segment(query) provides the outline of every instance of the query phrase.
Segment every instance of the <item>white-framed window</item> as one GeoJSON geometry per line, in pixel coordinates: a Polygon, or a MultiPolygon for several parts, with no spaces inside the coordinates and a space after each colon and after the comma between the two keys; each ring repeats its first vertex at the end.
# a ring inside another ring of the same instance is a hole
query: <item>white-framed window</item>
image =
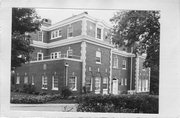
{"type": "Polygon", "coordinates": [[[113,68],[118,68],[118,57],[116,55],[114,58],[113,68]]]}
{"type": "Polygon", "coordinates": [[[20,77],[21,76],[17,75],[16,80],[16,84],[20,84],[20,77]]]}
{"type": "Polygon", "coordinates": [[[52,90],[58,90],[58,76],[54,75],[56,76],[52,76],[52,90]]]}
{"type": "Polygon", "coordinates": [[[96,51],[96,63],[102,64],[101,63],[101,51],[96,51]]]}
{"type": "Polygon", "coordinates": [[[57,38],[62,37],[62,33],[61,29],[57,29],[59,30],[55,30],[51,32],[51,39],[53,39],[57,38]]]}
{"type": "Polygon", "coordinates": [[[42,52],[38,52],[37,55],[37,60],[43,60],[43,53],[42,52]]]}
{"type": "Polygon", "coordinates": [[[51,59],[55,59],[59,58],[59,52],[55,52],[51,53],[51,59]]]}
{"type": "Polygon", "coordinates": [[[24,84],[28,84],[28,76],[25,76],[24,79],[24,84]]]}
{"type": "Polygon", "coordinates": [[[103,89],[108,89],[108,77],[104,77],[103,80],[103,89]]]}
{"type": "Polygon", "coordinates": [[[101,78],[99,77],[95,77],[95,93],[98,94],[100,93],[101,87],[101,78]]]}
{"type": "Polygon", "coordinates": [[[61,58],[61,51],[58,52],[58,57],[61,58]]]}
{"type": "Polygon", "coordinates": [[[121,82],[122,87],[124,85],[123,81],[124,83],[123,79],[122,77],[121,82]]]}
{"type": "Polygon", "coordinates": [[[38,41],[43,41],[43,32],[42,31],[38,31],[38,41]]]}
{"type": "Polygon", "coordinates": [[[68,84],[69,88],[73,91],[77,91],[77,77],[75,76],[73,76],[69,78],[69,83],[68,84]]]}
{"type": "Polygon", "coordinates": [[[32,80],[31,81],[32,83],[30,84],[34,85],[34,76],[32,74],[32,80]]]}
{"type": "Polygon", "coordinates": [[[127,86],[127,79],[125,77],[125,86],[127,86]]]}
{"type": "Polygon", "coordinates": [[[69,46],[69,49],[67,51],[67,57],[70,58],[73,56],[73,51],[69,46]]]}
{"type": "Polygon", "coordinates": [[[93,79],[92,77],[86,77],[86,90],[88,91],[92,91],[92,87],[93,79]]]}
{"type": "Polygon", "coordinates": [[[47,81],[47,76],[43,75],[42,78],[42,89],[47,89],[47,83],[48,79],[47,81]]]}
{"type": "Polygon", "coordinates": [[[148,91],[148,80],[145,80],[146,86],[145,91],[148,91]]]}
{"type": "Polygon", "coordinates": [[[122,69],[126,69],[126,60],[123,60],[122,69]]]}
{"type": "Polygon", "coordinates": [[[73,28],[70,24],[67,29],[67,37],[73,37],[73,28]]]}
{"type": "Polygon", "coordinates": [[[102,40],[102,28],[98,27],[97,26],[96,33],[96,38],[102,40]]]}

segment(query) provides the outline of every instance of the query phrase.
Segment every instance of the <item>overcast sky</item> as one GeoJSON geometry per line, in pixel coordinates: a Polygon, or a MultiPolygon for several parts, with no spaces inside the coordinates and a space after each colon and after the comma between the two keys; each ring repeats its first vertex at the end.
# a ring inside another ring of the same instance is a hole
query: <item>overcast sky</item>
{"type": "Polygon", "coordinates": [[[98,19],[103,20],[107,23],[111,25],[111,22],[108,20],[113,17],[114,13],[118,10],[99,10],[95,9],[97,10],[93,9],[36,9],[37,12],[40,17],[41,15],[41,18],[47,18],[52,20],[52,24],[56,23],[67,18],[73,16],[71,15],[76,15],[81,13],[87,11],[89,15],[93,17],[98,19]]]}

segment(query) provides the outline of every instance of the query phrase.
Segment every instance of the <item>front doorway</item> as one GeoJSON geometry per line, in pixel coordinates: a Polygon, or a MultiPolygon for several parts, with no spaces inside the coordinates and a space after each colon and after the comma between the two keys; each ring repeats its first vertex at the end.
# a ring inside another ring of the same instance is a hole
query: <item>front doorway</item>
{"type": "Polygon", "coordinates": [[[113,93],[114,95],[118,95],[118,79],[113,78],[113,89],[112,87],[113,93]]]}

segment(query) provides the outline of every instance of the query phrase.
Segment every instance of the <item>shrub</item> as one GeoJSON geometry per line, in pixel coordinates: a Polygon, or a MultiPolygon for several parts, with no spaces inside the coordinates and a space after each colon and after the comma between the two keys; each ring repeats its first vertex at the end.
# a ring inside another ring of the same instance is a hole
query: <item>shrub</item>
{"type": "Polygon", "coordinates": [[[77,100],[79,104],[77,111],[86,112],[107,112],[124,113],[158,113],[158,97],[155,97],[147,95],[122,95],[118,96],[110,95],[82,95],[77,98],[77,100]]]}
{"type": "Polygon", "coordinates": [[[67,98],[72,95],[72,91],[67,87],[63,87],[65,88],[62,88],[61,94],[63,98],[67,98]]]}
{"type": "Polygon", "coordinates": [[[35,92],[35,87],[33,85],[29,84],[25,84],[24,86],[23,84],[23,92],[26,93],[33,94],[31,93],[35,92]]]}

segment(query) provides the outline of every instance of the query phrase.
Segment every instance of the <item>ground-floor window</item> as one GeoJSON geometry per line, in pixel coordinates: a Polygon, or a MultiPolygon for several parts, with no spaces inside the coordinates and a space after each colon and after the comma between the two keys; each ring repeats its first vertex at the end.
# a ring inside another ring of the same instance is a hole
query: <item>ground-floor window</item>
{"type": "Polygon", "coordinates": [[[34,76],[32,74],[32,85],[34,85],[34,76]]]}
{"type": "Polygon", "coordinates": [[[93,78],[91,77],[86,77],[86,91],[92,91],[92,86],[93,78]]]}
{"type": "Polygon", "coordinates": [[[101,78],[100,77],[96,77],[95,80],[95,93],[98,93],[96,94],[100,93],[101,83],[101,78]]]}
{"type": "Polygon", "coordinates": [[[127,79],[125,77],[125,86],[127,86],[127,79]]]}
{"type": "Polygon", "coordinates": [[[47,89],[47,76],[44,76],[43,74],[42,79],[42,89],[47,89]]]}
{"type": "Polygon", "coordinates": [[[25,76],[24,79],[24,84],[28,84],[28,76],[25,76]]]}
{"type": "Polygon", "coordinates": [[[16,84],[20,84],[20,76],[17,76],[16,79],[16,84]]]}
{"type": "Polygon", "coordinates": [[[103,80],[103,89],[108,89],[108,77],[104,77],[103,80]]]}
{"type": "Polygon", "coordinates": [[[75,76],[69,78],[69,83],[68,84],[69,88],[73,91],[76,91],[77,89],[77,77],[75,76]]]}
{"type": "Polygon", "coordinates": [[[52,76],[52,89],[54,90],[58,90],[58,76],[52,76]]]}

